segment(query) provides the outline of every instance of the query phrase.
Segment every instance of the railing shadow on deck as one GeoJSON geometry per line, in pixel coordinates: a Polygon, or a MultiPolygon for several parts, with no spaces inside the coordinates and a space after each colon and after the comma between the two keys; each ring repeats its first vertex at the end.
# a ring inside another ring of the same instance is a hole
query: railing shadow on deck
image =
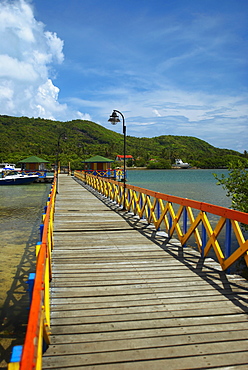
{"type": "Polygon", "coordinates": [[[146,219],[141,219],[136,215],[131,212],[122,209],[120,205],[103,195],[80,179],[76,178],[74,179],[88,190],[113,211],[118,213],[132,228],[136,230],[142,235],[157,245],[166,252],[182,263],[199,277],[204,280],[224,296],[231,301],[238,307],[247,313],[248,293],[248,283],[241,277],[228,274],[222,270],[218,262],[211,257],[205,258],[196,250],[189,246],[187,247],[181,245],[180,241],[172,237],[169,237],[167,233],[156,229],[154,225],[148,223],[146,219]]]}

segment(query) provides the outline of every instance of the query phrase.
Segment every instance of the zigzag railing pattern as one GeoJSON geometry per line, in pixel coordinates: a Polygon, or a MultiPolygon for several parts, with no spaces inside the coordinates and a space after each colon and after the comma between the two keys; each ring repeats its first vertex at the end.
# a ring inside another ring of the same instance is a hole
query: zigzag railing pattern
{"type": "Polygon", "coordinates": [[[126,193],[124,198],[124,187],[123,183],[87,174],[82,171],[75,171],[75,176],[89,185],[103,195],[120,205],[125,201],[125,210],[146,219],[148,223],[153,223],[156,229],[164,229],[171,238],[175,233],[182,246],[186,246],[192,236],[193,237],[199,251],[204,258],[208,256],[211,250],[213,251],[222,269],[226,270],[241,257],[243,256],[248,267],[248,241],[242,228],[242,224],[248,225],[248,214],[234,210],[206,203],[169,195],[126,184],[125,189],[126,193]],[[213,225],[212,217],[218,220],[213,225]]]}

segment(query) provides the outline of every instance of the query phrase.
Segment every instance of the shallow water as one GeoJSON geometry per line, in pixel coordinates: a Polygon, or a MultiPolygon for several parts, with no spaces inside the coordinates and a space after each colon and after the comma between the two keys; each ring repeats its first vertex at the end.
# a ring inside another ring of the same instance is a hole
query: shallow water
{"type": "MultiPolygon", "coordinates": [[[[39,239],[39,224],[40,226],[43,210],[52,184],[31,184],[29,185],[0,186],[0,222],[1,238],[0,261],[0,310],[1,326],[0,347],[3,357],[9,355],[10,343],[18,341],[22,336],[25,329],[23,324],[26,320],[29,305],[26,282],[28,278],[29,273],[35,271],[35,247],[39,239]]],[[[0,369],[5,364],[6,358],[0,359],[0,369]]]]}
{"type": "Polygon", "coordinates": [[[1,276],[0,301],[0,308],[3,302],[4,296],[1,289],[5,289],[10,284],[9,277],[14,276],[17,265],[30,238],[34,233],[38,240],[39,234],[39,225],[41,218],[42,210],[45,204],[47,196],[51,186],[47,184],[32,184],[28,185],[8,186],[0,186],[0,228],[1,232],[0,269],[1,276]]]}

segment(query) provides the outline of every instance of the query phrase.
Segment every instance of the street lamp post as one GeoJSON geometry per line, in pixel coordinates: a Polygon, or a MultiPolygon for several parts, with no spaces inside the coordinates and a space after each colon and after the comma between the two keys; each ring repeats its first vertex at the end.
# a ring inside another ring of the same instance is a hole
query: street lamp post
{"type": "Polygon", "coordinates": [[[121,112],[117,110],[113,110],[113,111],[108,121],[115,125],[120,121],[118,114],[120,114],[122,118],[123,126],[124,144],[124,168],[123,187],[123,210],[127,209],[126,208],[126,128],[124,115],[121,112]]]}
{"type": "Polygon", "coordinates": [[[58,194],[59,193],[58,188],[59,183],[58,176],[58,161],[59,163],[58,159],[59,155],[60,143],[61,139],[66,140],[67,138],[65,132],[64,132],[60,134],[58,138],[57,147],[56,164],[56,176],[57,180],[56,189],[56,194],[58,194]]]}

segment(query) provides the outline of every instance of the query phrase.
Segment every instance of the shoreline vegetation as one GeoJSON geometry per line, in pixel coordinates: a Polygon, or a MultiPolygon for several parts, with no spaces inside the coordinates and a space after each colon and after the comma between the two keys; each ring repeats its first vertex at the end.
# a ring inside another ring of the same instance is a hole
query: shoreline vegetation
{"type": "Polygon", "coordinates": [[[125,169],[130,170],[185,170],[190,169],[201,170],[201,168],[193,167],[184,168],[176,167],[171,167],[170,169],[166,168],[168,169],[162,168],[156,168],[140,167],[128,167],[125,169]]]}
{"type": "MultiPolygon", "coordinates": [[[[48,161],[48,170],[59,160],[61,166],[68,166],[69,161],[71,170],[79,170],[84,168],[83,162],[92,156],[99,155],[114,161],[114,168],[123,164],[115,159],[123,153],[123,135],[110,130],[96,123],[85,120],[75,120],[64,122],[56,121],[40,118],[16,117],[0,115],[0,128],[1,136],[0,157],[2,162],[16,163],[30,156],[37,156],[48,161]]],[[[248,155],[246,150],[242,153],[229,149],[220,149],[198,138],[189,136],[164,135],[150,138],[126,136],[126,153],[130,158],[126,162],[128,168],[145,169],[171,169],[178,158],[190,164],[190,168],[209,169],[228,168],[229,163],[235,161],[241,161],[245,167],[248,167],[248,155]]]]}

